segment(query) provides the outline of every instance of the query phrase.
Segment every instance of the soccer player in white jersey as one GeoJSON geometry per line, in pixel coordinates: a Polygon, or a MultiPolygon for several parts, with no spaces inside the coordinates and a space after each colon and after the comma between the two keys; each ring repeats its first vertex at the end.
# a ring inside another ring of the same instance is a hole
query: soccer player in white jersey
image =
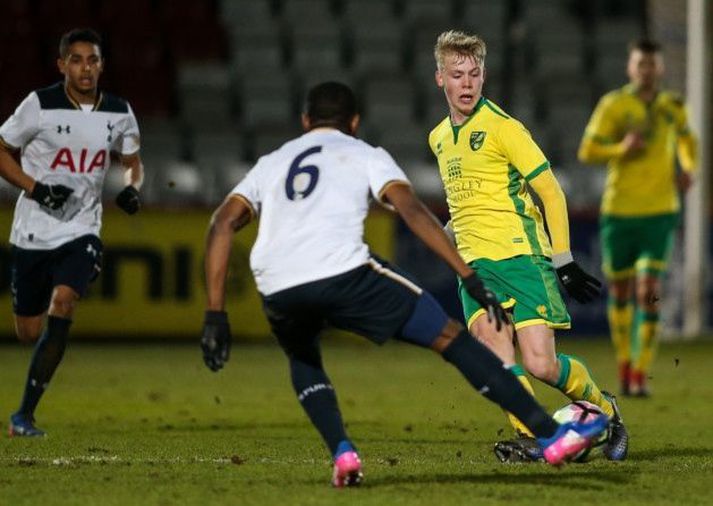
{"type": "Polygon", "coordinates": [[[12,246],[12,266],[11,283],[16,332],[22,342],[36,342],[20,407],[10,418],[9,432],[11,436],[41,436],[45,433],[34,425],[34,413],[39,401],[63,356],[75,306],[101,268],[102,243],[99,237],[102,213],[101,192],[111,153],[117,153],[125,173],[126,186],[116,197],[116,204],[128,214],[135,214],[140,208],[139,190],[143,177],[143,169],[139,153],[139,129],[132,110],[125,100],[98,90],[98,83],[103,67],[100,37],[93,30],[75,29],[63,35],[59,45],[58,67],[65,80],[52,86],[31,92],[0,128],[0,176],[22,189],[16,205],[10,239],[12,246]]]}
{"type": "Polygon", "coordinates": [[[435,299],[397,268],[371,255],[363,239],[363,224],[368,211],[370,197],[399,213],[411,230],[460,275],[469,294],[481,303],[498,327],[508,318],[492,293],[461,258],[435,218],[415,195],[406,176],[387,152],[354,138],[359,122],[355,96],[344,84],[327,82],[309,90],[302,119],[305,134],[261,158],[213,214],[208,233],[205,264],[207,288],[207,306],[201,343],[205,364],[215,372],[228,361],[231,339],[225,304],[225,283],[233,235],[254,217],[260,217],[259,232],[249,260],[270,326],[289,359],[292,383],[300,403],[329,448],[334,461],[333,485],[337,487],[357,485],[362,477],[360,458],[344,427],[333,387],[323,368],[319,345],[319,335],[324,325],[349,330],[381,344],[391,337],[436,351],[457,368],[473,386],[487,398],[514,412],[537,436],[548,462],[558,465],[606,428],[606,416],[590,425],[558,425],[531,397],[500,359],[467,333],[463,326],[448,317],[435,299]]]}

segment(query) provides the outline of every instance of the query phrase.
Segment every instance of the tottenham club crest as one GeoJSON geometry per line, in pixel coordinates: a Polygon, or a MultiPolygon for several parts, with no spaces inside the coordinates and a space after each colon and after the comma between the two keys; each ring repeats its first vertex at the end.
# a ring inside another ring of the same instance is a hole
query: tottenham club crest
{"type": "Polygon", "coordinates": [[[115,127],[115,125],[112,125],[110,121],[107,121],[107,129],[108,131],[107,142],[111,142],[112,140],[113,130],[115,127]]]}
{"type": "Polygon", "coordinates": [[[486,136],[486,132],[482,131],[476,131],[471,133],[470,138],[470,146],[473,151],[479,150],[482,146],[484,142],[486,136]]]}

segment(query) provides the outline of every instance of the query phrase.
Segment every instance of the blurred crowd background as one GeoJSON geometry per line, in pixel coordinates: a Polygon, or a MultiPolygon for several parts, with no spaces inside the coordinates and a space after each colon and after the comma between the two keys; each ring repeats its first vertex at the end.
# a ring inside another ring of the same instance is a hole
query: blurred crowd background
{"type": "MultiPolygon", "coordinates": [[[[528,126],[556,168],[566,190],[578,183],[568,196],[573,209],[596,209],[605,174],[578,166],[576,148],[592,107],[601,93],[625,83],[626,44],[647,31],[647,10],[643,0],[308,0],[4,0],[0,28],[0,76],[0,117],[5,119],[29,91],[60,79],[55,66],[58,39],[64,31],[77,26],[92,26],[105,38],[106,67],[101,86],[130,100],[142,127],[142,149],[147,171],[145,198],[150,205],[211,205],[221,200],[254,160],[299,131],[298,115],[304,90],[316,82],[333,78],[353,85],[361,98],[364,120],[361,137],[389,149],[408,172],[423,197],[441,198],[440,181],[427,142],[428,131],[447,114],[441,91],[434,84],[433,46],[438,33],[454,27],[481,34],[488,45],[486,95],[528,126]]],[[[110,173],[107,194],[121,187],[120,173],[110,173]]],[[[14,200],[15,193],[6,186],[0,194],[6,200],[14,200]]]]}

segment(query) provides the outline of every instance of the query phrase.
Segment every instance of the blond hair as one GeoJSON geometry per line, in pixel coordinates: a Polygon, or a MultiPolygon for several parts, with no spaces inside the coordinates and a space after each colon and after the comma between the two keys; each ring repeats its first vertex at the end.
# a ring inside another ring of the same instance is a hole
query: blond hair
{"type": "Polygon", "coordinates": [[[484,62],[486,54],[486,45],[484,41],[476,35],[470,35],[461,31],[451,30],[442,33],[438,36],[436,44],[434,48],[434,54],[438,69],[443,70],[445,66],[445,60],[448,55],[454,53],[461,56],[467,57],[471,57],[482,66],[484,62]]]}

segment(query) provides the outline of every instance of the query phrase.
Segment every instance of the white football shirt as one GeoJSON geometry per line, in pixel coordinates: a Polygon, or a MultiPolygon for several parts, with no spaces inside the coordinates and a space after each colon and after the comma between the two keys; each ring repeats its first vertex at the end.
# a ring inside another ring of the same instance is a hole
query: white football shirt
{"type": "Polygon", "coordinates": [[[369,250],[363,239],[364,225],[371,197],[382,203],[381,196],[387,185],[392,182],[409,183],[407,177],[387,152],[334,129],[318,129],[307,133],[285,144],[275,151],[261,158],[232,192],[244,198],[260,218],[257,238],[250,255],[250,262],[258,290],[265,295],[306,283],[341,274],[369,262],[369,250]]]}
{"type": "Polygon", "coordinates": [[[121,98],[102,92],[91,110],[84,110],[66,94],[63,83],[58,84],[30,93],[0,128],[0,142],[14,149],[21,149],[21,164],[23,171],[44,184],[61,184],[74,190],[66,204],[58,210],[50,211],[21,193],[16,204],[10,242],[18,247],[28,249],[53,249],[78,237],[89,234],[99,235],[102,215],[101,194],[105,174],[110,165],[110,152],[117,152],[125,156],[139,151],[139,131],[136,119],[128,103],[121,98]]]}

